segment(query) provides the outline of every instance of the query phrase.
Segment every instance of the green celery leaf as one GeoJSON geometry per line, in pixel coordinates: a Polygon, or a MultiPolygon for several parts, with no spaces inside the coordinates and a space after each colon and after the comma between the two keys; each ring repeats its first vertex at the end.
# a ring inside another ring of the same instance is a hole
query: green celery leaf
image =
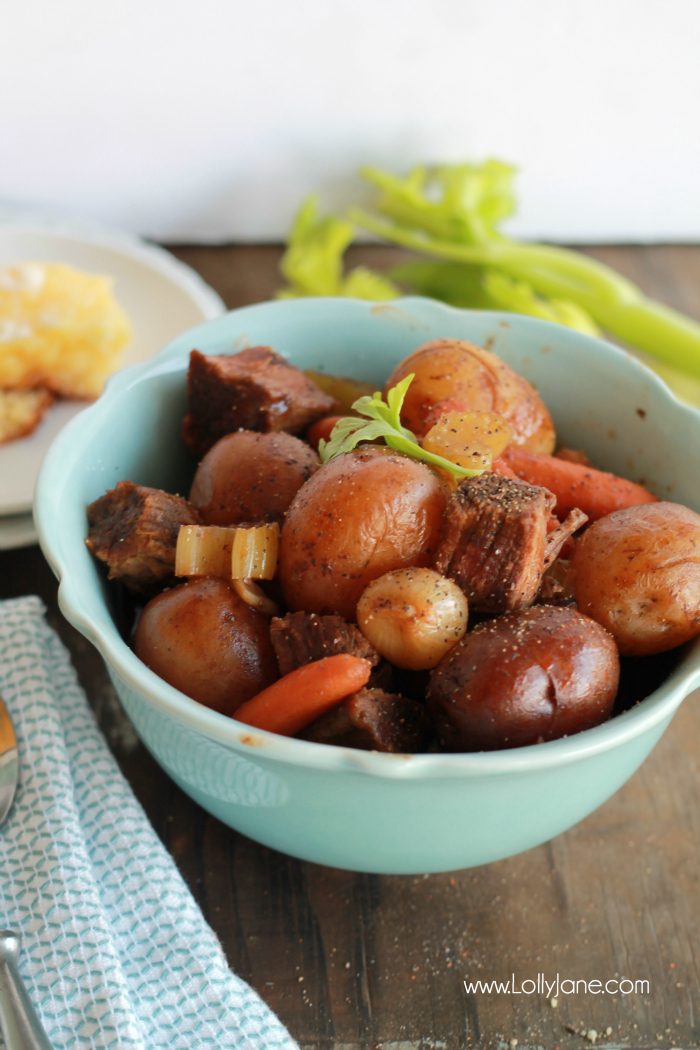
{"type": "Polygon", "coordinates": [[[352,269],[342,283],[342,296],[378,301],[385,301],[397,298],[401,295],[401,289],[388,278],[364,266],[359,266],[352,269]]]}
{"type": "Polygon", "coordinates": [[[417,292],[461,308],[504,310],[534,316],[553,321],[592,335],[600,335],[600,330],[588,313],[574,302],[562,299],[549,299],[536,293],[526,282],[513,279],[495,271],[460,263],[414,261],[392,269],[392,276],[417,292]]]}
{"type": "Polygon", "coordinates": [[[280,264],[280,269],[290,286],[290,290],[298,295],[336,295],[340,293],[342,274],[342,256],[354,237],[354,227],[350,222],[333,217],[319,217],[316,197],[310,196],[302,204],[294,220],[290,234],[288,245],[280,264]]]}
{"type": "Polygon", "coordinates": [[[494,307],[518,313],[537,317],[562,324],[590,335],[600,335],[600,330],[586,310],[570,300],[555,298],[549,299],[536,293],[527,282],[516,280],[496,271],[487,271],[484,276],[484,288],[494,307]]]}
{"type": "Polygon", "coordinates": [[[501,233],[501,224],[515,209],[514,183],[516,168],[493,158],[482,163],[416,167],[404,176],[369,167],[360,173],[379,191],[373,211],[351,208],[346,219],[319,216],[315,198],[307,198],[295,219],[281,268],[289,286],[280,293],[283,298],[298,295],[346,295],[383,301],[399,294],[398,287],[389,278],[360,266],[344,276],[343,255],[359,225],[382,240],[420,253],[425,261],[400,266],[392,276],[421,293],[462,307],[499,308],[553,320],[591,335],[604,331],[654,358],[653,365],[683,388],[685,398],[697,399],[696,386],[700,379],[700,322],[647,297],[630,280],[587,254],[556,246],[516,241],[501,233]]]}
{"type": "Polygon", "coordinates": [[[517,169],[492,158],[479,165],[465,164],[440,166],[430,169],[418,168],[401,178],[375,168],[363,168],[360,173],[381,191],[376,206],[379,212],[402,225],[428,234],[440,240],[462,244],[479,244],[497,235],[498,224],[515,211],[514,179],[517,169]]]}
{"type": "Polygon", "coordinates": [[[391,272],[392,277],[406,286],[413,292],[440,300],[456,307],[490,309],[494,304],[485,291],[483,281],[484,270],[480,267],[460,263],[416,260],[394,267],[391,272]]]}
{"type": "Polygon", "coordinates": [[[293,222],[286,249],[280,264],[280,269],[289,286],[278,292],[278,298],[293,298],[301,296],[343,296],[375,300],[387,300],[398,297],[400,290],[390,280],[366,267],[357,267],[345,278],[343,271],[343,257],[354,236],[354,225],[346,220],[332,216],[320,217],[316,198],[310,195],[302,204],[293,222]]]}
{"type": "Polygon", "coordinates": [[[409,374],[387,392],[387,400],[383,400],[380,392],[376,392],[371,396],[366,395],[353,402],[352,409],[360,416],[364,416],[368,421],[355,417],[345,417],[337,422],[328,440],[319,442],[319,455],[323,464],[338,456],[352,451],[362,442],[369,442],[381,439],[390,447],[414,459],[424,462],[448,472],[457,478],[473,477],[483,473],[483,469],[465,468],[439,455],[423,449],[411,431],[401,425],[400,414],[407,391],[414,378],[414,374],[409,374]]]}

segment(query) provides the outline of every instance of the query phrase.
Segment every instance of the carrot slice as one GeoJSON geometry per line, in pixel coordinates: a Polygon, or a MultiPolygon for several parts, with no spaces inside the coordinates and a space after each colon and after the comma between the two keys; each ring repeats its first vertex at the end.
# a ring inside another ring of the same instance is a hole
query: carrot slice
{"type": "Polygon", "coordinates": [[[368,660],[349,654],[336,654],[304,665],[287,674],[236,709],[232,717],[256,728],[284,735],[292,736],[366,684],[371,674],[371,665],[368,660]]]}
{"type": "Polygon", "coordinates": [[[517,480],[518,476],[513,469],[509,467],[502,455],[493,461],[491,469],[495,473],[512,480],[517,480]]]}
{"type": "Polygon", "coordinates": [[[511,444],[499,459],[520,478],[532,484],[542,486],[550,490],[556,497],[556,512],[560,519],[576,508],[582,510],[592,522],[616,510],[639,504],[653,502],[658,499],[641,485],[591,467],[544,454],[530,452],[511,444]]]}
{"type": "Polygon", "coordinates": [[[445,398],[433,403],[427,410],[425,414],[423,427],[426,434],[439,421],[442,416],[450,412],[465,412],[469,411],[468,405],[462,399],[456,398],[445,398]]]}

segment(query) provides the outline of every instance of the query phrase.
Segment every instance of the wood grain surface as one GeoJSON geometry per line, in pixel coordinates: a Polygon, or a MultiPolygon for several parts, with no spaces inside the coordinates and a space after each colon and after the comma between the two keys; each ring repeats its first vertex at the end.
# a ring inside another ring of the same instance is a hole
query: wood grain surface
{"type": "MultiPolygon", "coordinates": [[[[98,655],[62,618],[56,606],[56,584],[38,548],[0,553],[0,598],[34,592],[44,597],[51,621],[66,642],[102,728],[131,785],[221,941],[233,969],[255,987],[306,1050],[417,1050],[443,1048],[572,1050],[592,1045],[631,1048],[700,1048],[700,814],[699,810],[700,694],[688,699],[646,764],[612,800],[578,826],[545,845],[514,858],[473,870],[421,877],[388,877],[347,873],[293,860],[249,841],[206,814],[171,783],[139,743],[119,707],[98,655]],[[545,994],[467,994],[463,981],[552,978],[558,973],[562,979],[638,978],[650,982],[648,995],[560,995],[557,1003],[545,994]]],[[[641,284],[648,292],[700,318],[700,247],[612,247],[593,251],[641,284]]],[[[231,307],[267,298],[279,287],[277,247],[174,248],[175,254],[198,270],[231,307]]],[[[355,262],[399,258],[392,249],[355,249],[355,262]]],[[[700,449],[689,450],[689,467],[699,472],[700,449]]]]}

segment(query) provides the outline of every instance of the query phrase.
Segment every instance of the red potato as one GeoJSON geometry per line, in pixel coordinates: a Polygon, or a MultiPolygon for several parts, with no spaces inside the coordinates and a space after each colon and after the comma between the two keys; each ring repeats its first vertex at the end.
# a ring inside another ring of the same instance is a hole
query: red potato
{"type": "Polygon", "coordinates": [[[672,649],[700,633],[700,516],[685,506],[667,502],[655,502],[618,510],[593,523],[577,542],[571,563],[572,581],[578,607],[609,630],[615,638],[622,654],[642,656],[672,649]]]}
{"type": "Polygon", "coordinates": [[[358,598],[371,581],[393,569],[430,565],[437,545],[446,501],[446,492],[436,475],[423,464],[382,447],[365,447],[327,462],[298,492],[287,514],[280,539],[279,576],[287,606],[293,610],[338,615],[353,621],[358,598]]]}
{"type": "Polygon", "coordinates": [[[240,430],[221,438],[204,456],[195,475],[190,494],[190,502],[199,512],[203,523],[210,525],[231,525],[281,519],[298,490],[319,466],[318,456],[304,441],[284,432],[264,433],[240,430]]]}
{"type": "Polygon", "coordinates": [[[432,674],[428,692],[428,702],[442,747],[449,751],[469,751],[511,748],[559,738],[599,724],[611,715],[619,680],[619,656],[612,636],[592,620],[571,608],[542,605],[499,617],[478,626],[450,651],[432,674]]]}
{"type": "Polygon", "coordinates": [[[407,393],[402,410],[402,423],[418,435],[423,436],[434,419],[432,409],[437,402],[462,406],[469,411],[494,412],[506,419],[513,431],[513,442],[533,451],[552,453],[555,443],[554,425],[546,406],[534,388],[494,354],[468,342],[454,339],[443,339],[427,343],[397,365],[385,385],[385,392],[410,373],[414,373],[415,377],[407,393]]]}
{"type": "Polygon", "coordinates": [[[268,632],[268,619],[245,604],[224,581],[211,578],[199,578],[163,592],[146,604],[138,623],[134,640],[135,652],[142,661],[167,682],[204,705],[231,716],[240,705],[272,682],[277,676],[277,667],[268,632]]]}

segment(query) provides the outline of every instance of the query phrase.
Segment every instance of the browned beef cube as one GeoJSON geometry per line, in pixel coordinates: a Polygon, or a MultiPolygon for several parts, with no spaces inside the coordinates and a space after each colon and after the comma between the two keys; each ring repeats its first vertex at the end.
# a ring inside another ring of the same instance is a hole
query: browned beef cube
{"type": "Polygon", "coordinates": [[[435,564],[439,571],[455,580],[467,596],[474,611],[495,614],[521,609],[533,603],[543,575],[548,520],[555,503],[555,497],[546,489],[486,472],[480,476],[462,481],[449,500],[435,564]]]}
{"type": "Polygon", "coordinates": [[[318,742],[351,747],[356,749],[398,753],[414,753],[426,750],[431,736],[431,722],[425,706],[418,701],[372,688],[365,688],[354,694],[338,706],[315,721],[303,734],[304,738],[318,742]]]}
{"type": "Polygon", "coordinates": [[[196,350],[191,351],[188,378],[189,409],[183,424],[183,439],[200,457],[223,436],[239,429],[259,431],[285,431],[295,434],[305,430],[311,423],[332,410],[335,403],[298,369],[268,347],[252,347],[231,356],[207,356],[196,350]]]}
{"type": "Polygon", "coordinates": [[[305,664],[325,657],[341,653],[347,653],[367,659],[375,667],[379,662],[379,655],[367,640],[357,626],[348,623],[338,615],[319,615],[314,613],[294,612],[279,618],[272,618],[270,631],[272,644],[277,658],[280,674],[284,675],[305,664]]]}
{"type": "Polygon", "coordinates": [[[181,525],[198,524],[200,519],[195,509],[183,498],[159,490],[124,481],[88,506],[89,532],[86,543],[92,554],[108,566],[109,578],[121,582],[133,593],[148,595],[174,581],[175,553],[178,533],[181,525]]]}
{"type": "Polygon", "coordinates": [[[588,516],[578,508],[573,508],[561,523],[555,518],[550,519],[556,523],[553,527],[549,526],[545,545],[544,570],[547,570],[561,554],[563,549],[569,542],[574,533],[580,529],[588,520],[588,516]]]}

